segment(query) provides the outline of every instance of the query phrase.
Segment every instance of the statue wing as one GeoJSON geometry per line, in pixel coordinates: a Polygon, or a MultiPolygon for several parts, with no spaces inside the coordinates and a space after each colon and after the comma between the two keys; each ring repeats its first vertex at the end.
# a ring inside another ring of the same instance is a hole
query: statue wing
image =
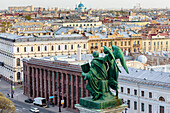
{"type": "Polygon", "coordinates": [[[115,57],[115,59],[120,59],[121,64],[127,73],[129,74],[128,68],[127,68],[125,60],[124,55],[122,51],[118,46],[113,46],[112,44],[113,53],[115,57]]]}

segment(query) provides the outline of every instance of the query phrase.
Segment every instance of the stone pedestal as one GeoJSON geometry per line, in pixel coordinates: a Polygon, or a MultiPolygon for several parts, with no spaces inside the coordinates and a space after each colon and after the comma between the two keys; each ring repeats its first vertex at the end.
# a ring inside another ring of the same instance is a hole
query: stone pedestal
{"type": "Polygon", "coordinates": [[[122,105],[111,108],[103,109],[93,109],[87,108],[78,104],[75,104],[75,106],[78,110],[79,108],[80,113],[122,113],[123,109],[124,111],[126,107],[127,109],[127,105],[122,105]]]}

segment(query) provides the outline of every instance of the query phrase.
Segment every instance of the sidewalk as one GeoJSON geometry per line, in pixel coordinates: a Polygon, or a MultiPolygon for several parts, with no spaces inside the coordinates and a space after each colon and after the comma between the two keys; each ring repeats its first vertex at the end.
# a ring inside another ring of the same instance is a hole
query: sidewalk
{"type": "MultiPolygon", "coordinates": [[[[18,88],[21,86],[15,86],[15,91],[13,97],[14,97],[13,100],[19,101],[25,103],[24,101],[29,98],[23,94],[24,88],[22,87],[23,88],[18,88]]],[[[11,97],[10,89],[11,85],[7,82],[2,79],[0,79],[0,92],[4,94],[5,97],[7,97],[7,94],[8,92],[11,97]]],[[[58,112],[59,111],[59,107],[57,106],[52,107],[50,104],[49,108],[45,108],[43,109],[47,109],[54,112],[58,112]]],[[[61,108],[62,113],[75,113],[71,111],[67,111],[67,109],[63,108],[61,108]]],[[[33,103],[28,103],[31,105],[32,104],[33,106],[33,103]]]]}

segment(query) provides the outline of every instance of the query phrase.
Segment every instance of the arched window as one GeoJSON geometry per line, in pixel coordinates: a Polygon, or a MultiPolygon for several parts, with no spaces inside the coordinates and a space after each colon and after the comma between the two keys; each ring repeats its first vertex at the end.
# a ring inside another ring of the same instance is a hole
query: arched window
{"type": "Polygon", "coordinates": [[[38,51],[40,51],[40,46],[38,46],[38,51]]]}
{"type": "Polygon", "coordinates": [[[26,52],[27,51],[25,46],[24,48],[24,52],[26,52]]]}
{"type": "Polygon", "coordinates": [[[22,79],[20,77],[20,72],[17,72],[17,80],[18,80],[22,79]]]}
{"type": "Polygon", "coordinates": [[[19,52],[19,47],[17,47],[17,52],[19,52]]]}
{"type": "Polygon", "coordinates": [[[65,45],[65,50],[67,50],[67,45],[65,45]]]}
{"type": "Polygon", "coordinates": [[[45,46],[44,50],[47,51],[47,46],[45,46]]]}
{"type": "Polygon", "coordinates": [[[159,101],[165,101],[165,99],[161,96],[160,98],[159,96],[159,101]]]}
{"type": "Polygon", "coordinates": [[[59,44],[58,49],[59,51],[61,49],[59,44]]]}
{"type": "Polygon", "coordinates": [[[17,66],[20,66],[20,60],[21,59],[17,58],[17,66]]]}
{"type": "Polygon", "coordinates": [[[52,52],[54,50],[54,46],[52,44],[51,48],[52,52]]]}

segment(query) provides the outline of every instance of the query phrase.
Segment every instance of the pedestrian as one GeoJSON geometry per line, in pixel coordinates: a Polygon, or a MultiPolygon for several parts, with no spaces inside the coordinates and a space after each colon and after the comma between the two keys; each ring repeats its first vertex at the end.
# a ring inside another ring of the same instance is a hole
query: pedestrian
{"type": "Polygon", "coordinates": [[[7,96],[10,97],[9,93],[7,93],[7,96]]]}

